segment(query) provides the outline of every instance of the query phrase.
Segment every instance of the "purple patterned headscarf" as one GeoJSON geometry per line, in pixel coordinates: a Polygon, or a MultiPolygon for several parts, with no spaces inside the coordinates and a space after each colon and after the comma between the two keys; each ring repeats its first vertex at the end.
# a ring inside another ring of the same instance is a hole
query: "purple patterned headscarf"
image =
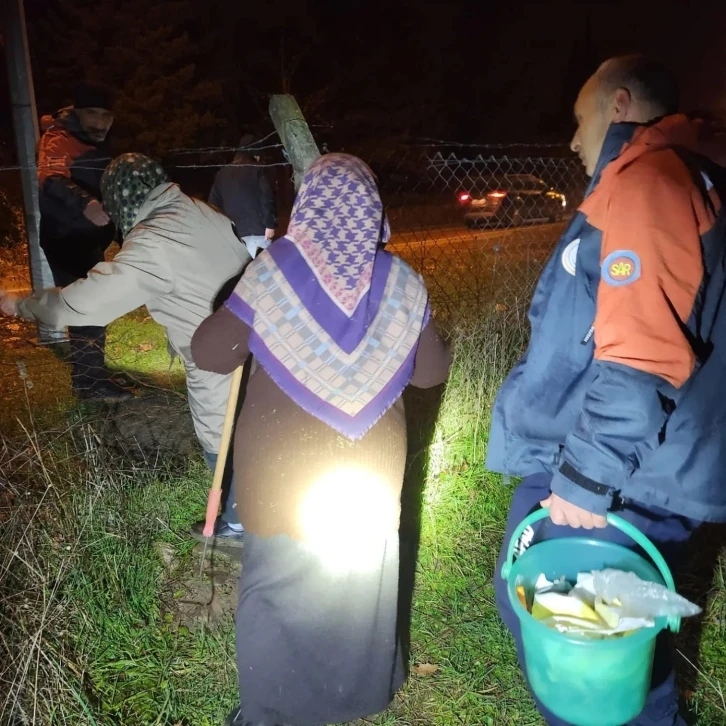
{"type": "Polygon", "coordinates": [[[373,172],[358,158],[344,154],[331,154],[320,157],[308,170],[297,197],[286,237],[277,241],[250,264],[226,306],[254,330],[249,343],[252,352],[274,381],[301,407],[352,440],[366,433],[398,398],[410,380],[420,335],[429,318],[428,295],[422,279],[407,264],[382,249],[390,234],[373,172]]]}

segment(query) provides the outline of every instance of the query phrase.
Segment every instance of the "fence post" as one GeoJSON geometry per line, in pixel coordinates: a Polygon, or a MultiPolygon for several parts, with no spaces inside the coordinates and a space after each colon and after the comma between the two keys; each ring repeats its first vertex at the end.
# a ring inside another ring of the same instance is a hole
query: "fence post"
{"type": "MultiPolygon", "coordinates": [[[[14,126],[24,202],[26,232],[32,288],[36,291],[55,286],[51,271],[39,242],[39,224],[40,220],[36,160],[36,151],[39,134],[23,0],[8,0],[5,9],[5,34],[6,60],[12,104],[14,126]]],[[[65,332],[51,330],[39,325],[38,330],[39,342],[46,343],[65,340],[65,332]]]]}
{"type": "Polygon", "coordinates": [[[295,99],[292,95],[275,95],[271,98],[269,108],[270,116],[289,158],[293,168],[295,189],[298,190],[302,182],[305,172],[312,162],[321,155],[319,150],[301,110],[295,99]]]}

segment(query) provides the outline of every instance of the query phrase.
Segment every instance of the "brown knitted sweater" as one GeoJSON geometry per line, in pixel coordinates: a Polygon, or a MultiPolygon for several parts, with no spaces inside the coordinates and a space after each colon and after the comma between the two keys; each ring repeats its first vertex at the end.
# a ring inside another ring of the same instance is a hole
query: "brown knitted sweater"
{"type": "MultiPolygon", "coordinates": [[[[406,458],[406,427],[403,400],[399,399],[361,440],[352,442],[298,406],[278,387],[261,367],[257,366],[249,378],[234,437],[234,471],[237,503],[240,519],[246,530],[261,536],[284,534],[297,538],[302,538],[300,514],[305,498],[317,482],[348,476],[354,471],[363,472],[362,476],[384,482],[395,501],[399,503],[406,458]]],[[[192,354],[197,367],[219,373],[228,373],[244,363],[249,354],[249,327],[223,306],[199,327],[192,340],[192,354]]],[[[451,362],[450,354],[431,321],[423,331],[416,357],[414,373],[410,384],[419,388],[430,388],[445,381],[451,362]]],[[[386,518],[385,526],[394,531],[398,528],[399,508],[386,518]]]]}

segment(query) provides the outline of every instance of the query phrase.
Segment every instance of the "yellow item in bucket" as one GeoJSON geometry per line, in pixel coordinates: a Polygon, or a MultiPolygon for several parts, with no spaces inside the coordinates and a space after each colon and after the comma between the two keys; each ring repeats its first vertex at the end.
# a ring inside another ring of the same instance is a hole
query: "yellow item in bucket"
{"type": "Polygon", "coordinates": [[[520,602],[525,609],[529,609],[528,604],[525,587],[521,585],[516,585],[516,592],[517,596],[520,602]]]}
{"type": "Polygon", "coordinates": [[[621,616],[621,608],[614,605],[607,605],[601,598],[597,598],[594,604],[595,611],[610,628],[615,628],[619,623],[621,616]]]}
{"type": "Polygon", "coordinates": [[[568,616],[583,620],[597,623],[601,622],[599,615],[583,601],[576,597],[572,597],[568,595],[554,592],[546,592],[544,593],[535,593],[534,598],[534,603],[549,611],[552,615],[559,616],[568,616]]]}

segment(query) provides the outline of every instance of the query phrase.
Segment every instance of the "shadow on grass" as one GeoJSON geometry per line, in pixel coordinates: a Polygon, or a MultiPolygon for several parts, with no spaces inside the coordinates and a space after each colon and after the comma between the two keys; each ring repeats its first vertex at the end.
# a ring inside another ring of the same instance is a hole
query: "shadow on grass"
{"type": "Polygon", "coordinates": [[[421,537],[421,521],[424,491],[426,483],[430,448],[433,438],[445,388],[441,385],[427,390],[410,387],[404,392],[408,439],[407,467],[402,491],[401,506],[399,600],[399,610],[398,614],[399,634],[403,648],[404,662],[408,664],[411,647],[411,620],[416,568],[421,537]]]}

